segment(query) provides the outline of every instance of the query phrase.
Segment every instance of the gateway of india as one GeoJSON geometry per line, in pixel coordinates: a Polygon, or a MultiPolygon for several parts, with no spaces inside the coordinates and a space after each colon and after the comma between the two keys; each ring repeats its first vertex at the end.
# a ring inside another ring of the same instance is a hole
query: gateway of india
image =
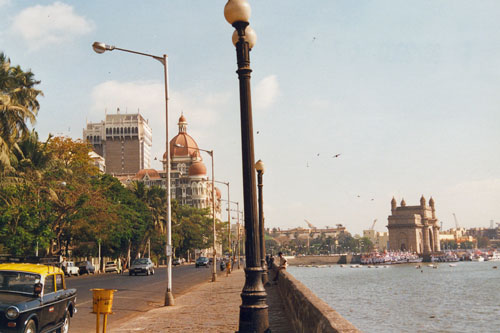
{"type": "Polygon", "coordinates": [[[392,215],[388,216],[389,250],[399,250],[415,252],[420,255],[426,255],[440,251],[439,232],[440,228],[435,213],[435,203],[431,196],[428,206],[423,195],[422,195],[419,206],[406,206],[406,202],[403,198],[399,208],[393,196],[391,203],[391,209],[392,215]]]}

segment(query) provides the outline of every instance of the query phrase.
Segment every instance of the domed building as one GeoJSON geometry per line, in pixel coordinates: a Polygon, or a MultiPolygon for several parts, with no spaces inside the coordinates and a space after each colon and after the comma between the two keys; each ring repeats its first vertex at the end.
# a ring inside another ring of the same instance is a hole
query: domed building
{"type": "MultiPolygon", "coordinates": [[[[171,196],[181,204],[201,208],[211,207],[212,201],[212,183],[208,180],[207,173],[207,169],[204,163],[196,142],[187,132],[187,122],[185,116],[181,115],[178,122],[178,133],[170,142],[171,183],[171,196]]],[[[216,195],[216,216],[220,216],[220,195],[216,195]]],[[[163,159],[163,171],[165,174],[166,168],[165,159],[165,153],[163,159]]],[[[215,192],[220,194],[220,190],[217,187],[215,192]]]]}
{"type": "MultiPolygon", "coordinates": [[[[207,171],[196,142],[187,132],[187,120],[182,114],[178,122],[179,133],[170,141],[171,185],[171,197],[183,205],[189,205],[198,208],[212,207],[212,182],[208,180],[207,171]]],[[[163,156],[163,171],[158,171],[151,169],[145,169],[141,170],[134,176],[129,176],[121,181],[125,184],[129,184],[133,181],[140,181],[149,186],[158,185],[165,188],[166,170],[166,152],[163,156]]],[[[221,195],[220,191],[216,186],[215,190],[216,194],[215,206],[216,218],[220,218],[221,210],[221,195]]]]}

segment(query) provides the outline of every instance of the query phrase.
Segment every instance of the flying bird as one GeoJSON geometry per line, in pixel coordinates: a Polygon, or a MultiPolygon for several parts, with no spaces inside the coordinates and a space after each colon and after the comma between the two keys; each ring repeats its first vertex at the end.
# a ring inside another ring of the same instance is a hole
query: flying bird
{"type": "Polygon", "coordinates": [[[256,134],[259,134],[259,131],[257,131],[256,134]]]}
{"type": "Polygon", "coordinates": [[[333,158],[338,158],[341,154],[340,153],[335,155],[334,154],[333,158]]]}
{"type": "Polygon", "coordinates": [[[317,153],[317,156],[320,156],[320,153],[317,153]]]}

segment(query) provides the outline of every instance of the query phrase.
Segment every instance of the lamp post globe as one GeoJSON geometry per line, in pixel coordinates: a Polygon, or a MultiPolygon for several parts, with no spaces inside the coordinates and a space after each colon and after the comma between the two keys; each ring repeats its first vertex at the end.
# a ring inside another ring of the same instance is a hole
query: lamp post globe
{"type": "Polygon", "coordinates": [[[265,170],[264,165],[264,164],[260,159],[256,162],[255,167],[255,168],[259,173],[260,171],[263,175],[265,170]]]}
{"type": "MultiPolygon", "coordinates": [[[[257,39],[257,37],[256,33],[254,29],[248,25],[245,29],[244,31],[245,39],[248,43],[250,49],[252,49],[256,43],[257,39]]],[[[232,38],[233,45],[237,46],[236,45],[239,39],[239,35],[237,30],[236,29],[233,33],[232,38]]]]}
{"type": "Polygon", "coordinates": [[[251,14],[251,8],[246,0],[229,0],[224,8],[224,16],[228,23],[233,24],[236,22],[249,22],[251,14]]]}

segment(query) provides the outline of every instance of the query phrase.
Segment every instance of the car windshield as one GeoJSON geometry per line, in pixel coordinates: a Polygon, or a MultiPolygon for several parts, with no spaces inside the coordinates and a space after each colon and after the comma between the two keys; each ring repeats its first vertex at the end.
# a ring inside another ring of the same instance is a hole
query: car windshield
{"type": "Polygon", "coordinates": [[[199,261],[208,261],[208,258],[204,257],[201,257],[200,256],[199,261]]]}
{"type": "Polygon", "coordinates": [[[134,260],[132,264],[134,265],[147,264],[148,264],[148,259],[144,258],[140,259],[138,259],[134,260]]]}
{"type": "Polygon", "coordinates": [[[0,291],[15,292],[30,294],[34,294],[34,284],[39,283],[41,278],[40,275],[36,274],[22,272],[6,271],[0,271],[0,291]]]}

